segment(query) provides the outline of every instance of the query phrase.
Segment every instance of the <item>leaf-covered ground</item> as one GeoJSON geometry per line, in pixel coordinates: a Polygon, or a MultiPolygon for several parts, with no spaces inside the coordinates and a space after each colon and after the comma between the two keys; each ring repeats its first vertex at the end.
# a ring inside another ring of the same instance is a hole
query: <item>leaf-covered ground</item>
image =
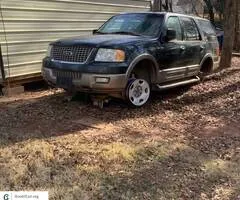
{"type": "Polygon", "coordinates": [[[122,102],[114,101],[102,110],[80,101],[64,102],[64,93],[59,90],[49,90],[34,92],[28,92],[20,96],[8,98],[0,96],[0,190],[47,190],[50,194],[50,199],[77,199],[81,200],[96,199],[117,199],[126,200],[149,199],[164,200],[175,199],[179,200],[192,199],[203,200],[208,199],[217,200],[238,199],[240,194],[240,59],[234,58],[232,68],[224,71],[199,84],[188,87],[183,87],[168,91],[154,94],[148,105],[139,109],[131,109],[122,102]]]}

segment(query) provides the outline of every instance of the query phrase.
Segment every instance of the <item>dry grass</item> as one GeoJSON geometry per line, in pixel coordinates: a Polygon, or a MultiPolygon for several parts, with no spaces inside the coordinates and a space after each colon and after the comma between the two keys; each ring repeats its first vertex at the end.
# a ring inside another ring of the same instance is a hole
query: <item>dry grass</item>
{"type": "Polygon", "coordinates": [[[240,60],[236,58],[233,62],[233,68],[227,70],[198,85],[194,85],[191,89],[180,88],[163,93],[154,94],[150,103],[142,109],[131,109],[121,102],[113,102],[101,111],[81,101],[63,102],[64,93],[60,91],[45,91],[29,93],[12,98],[0,97],[0,190],[49,190],[51,199],[94,199],[118,199],[127,200],[148,199],[167,200],[171,199],[224,200],[236,200],[240,192],[240,67],[240,60]]]}

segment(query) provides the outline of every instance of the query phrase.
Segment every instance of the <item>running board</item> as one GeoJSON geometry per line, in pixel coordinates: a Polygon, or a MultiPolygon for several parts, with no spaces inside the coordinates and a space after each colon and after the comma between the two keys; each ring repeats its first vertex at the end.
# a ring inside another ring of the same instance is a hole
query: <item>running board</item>
{"type": "Polygon", "coordinates": [[[169,84],[170,83],[163,85],[159,85],[161,84],[156,85],[158,89],[163,90],[172,88],[188,84],[195,83],[200,81],[200,78],[197,76],[191,79],[185,80],[178,82],[171,83],[169,84]]]}

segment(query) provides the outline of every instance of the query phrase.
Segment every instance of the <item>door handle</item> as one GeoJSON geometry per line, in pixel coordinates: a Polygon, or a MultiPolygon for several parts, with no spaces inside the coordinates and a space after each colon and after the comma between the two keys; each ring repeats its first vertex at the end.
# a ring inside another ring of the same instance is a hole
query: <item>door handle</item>
{"type": "Polygon", "coordinates": [[[185,46],[180,46],[180,50],[182,51],[185,51],[186,47],[185,49],[185,46]]]}

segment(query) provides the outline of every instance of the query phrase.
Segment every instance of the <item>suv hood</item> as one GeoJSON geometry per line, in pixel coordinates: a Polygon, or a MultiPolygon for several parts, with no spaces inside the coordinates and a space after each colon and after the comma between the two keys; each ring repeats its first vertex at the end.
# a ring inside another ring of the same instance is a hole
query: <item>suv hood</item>
{"type": "Polygon", "coordinates": [[[50,43],[53,45],[70,46],[79,45],[98,47],[105,47],[103,46],[109,47],[119,46],[134,42],[134,43],[137,42],[141,41],[152,40],[152,38],[151,37],[143,36],[122,35],[113,34],[107,34],[103,35],[95,35],[89,36],[75,37],[62,39],[55,41],[57,42],[50,43]]]}

